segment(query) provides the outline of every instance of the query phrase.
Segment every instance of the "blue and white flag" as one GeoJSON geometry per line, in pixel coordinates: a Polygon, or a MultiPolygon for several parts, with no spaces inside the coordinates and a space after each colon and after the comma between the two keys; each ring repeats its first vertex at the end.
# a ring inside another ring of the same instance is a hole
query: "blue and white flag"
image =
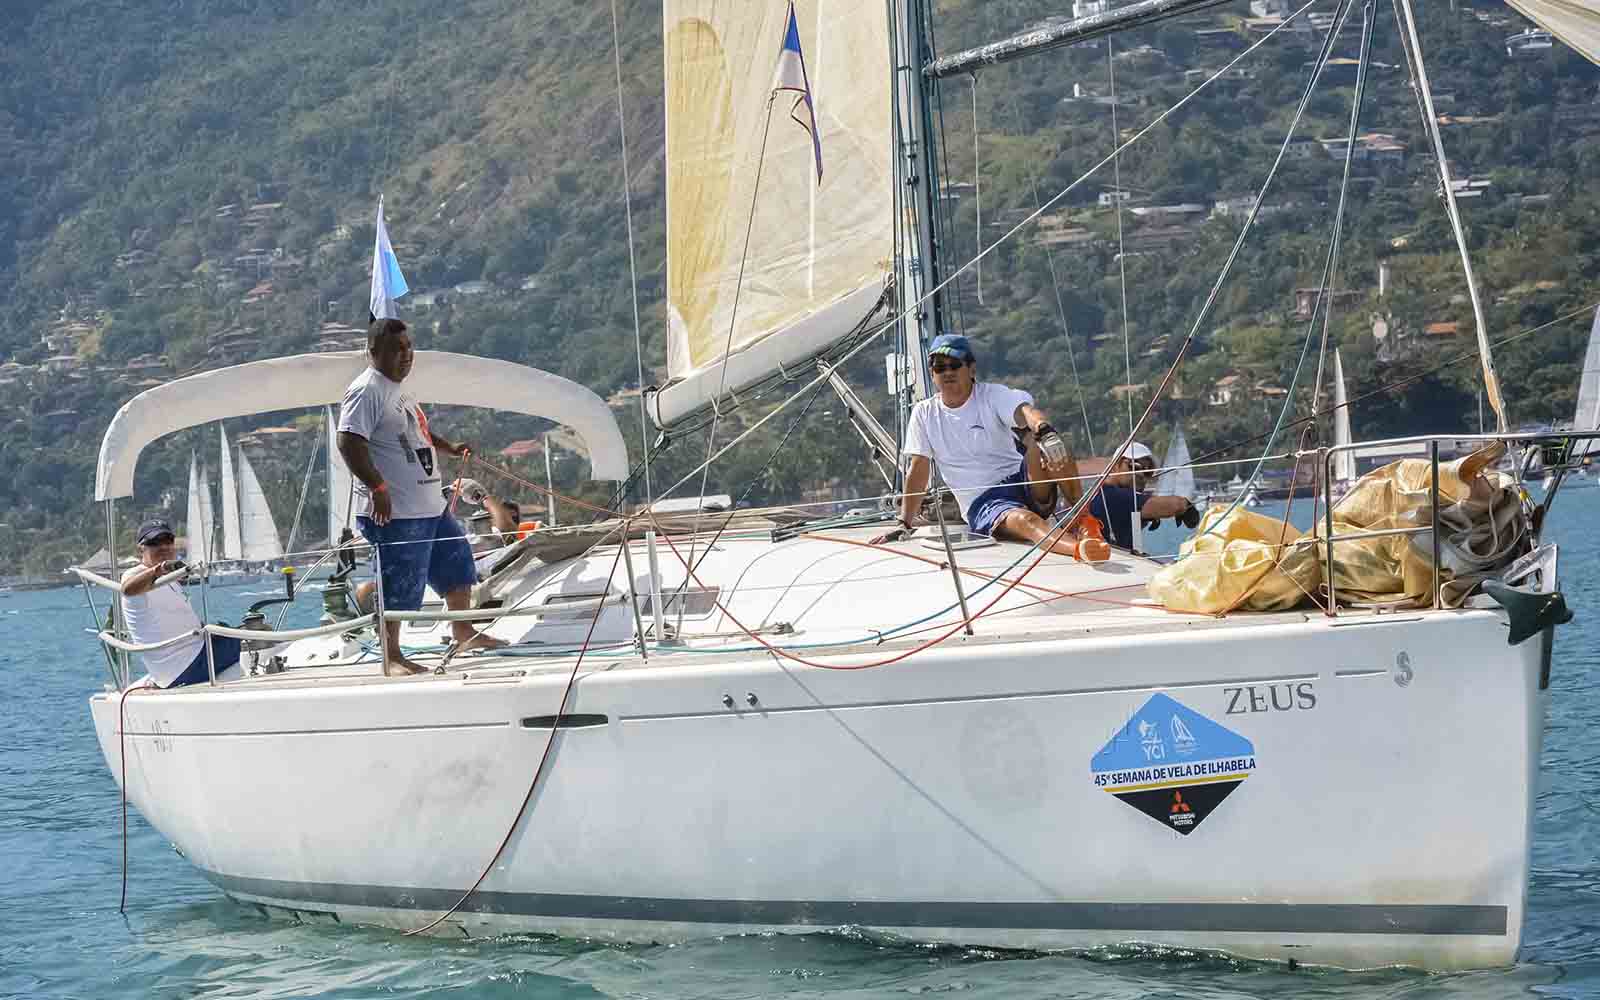
{"type": "Polygon", "coordinates": [[[791,118],[808,131],[811,136],[818,182],[822,180],[823,168],[819,133],[817,128],[814,103],[802,53],[795,9],[792,1],[789,6],[784,40],[777,67],[774,91],[785,90],[800,93],[791,111],[791,118]]]}
{"type": "Polygon", "coordinates": [[[391,318],[399,318],[395,300],[408,293],[409,289],[390,242],[385,223],[382,199],[380,195],[376,218],[376,231],[369,301],[369,316],[371,320],[391,318]]]}

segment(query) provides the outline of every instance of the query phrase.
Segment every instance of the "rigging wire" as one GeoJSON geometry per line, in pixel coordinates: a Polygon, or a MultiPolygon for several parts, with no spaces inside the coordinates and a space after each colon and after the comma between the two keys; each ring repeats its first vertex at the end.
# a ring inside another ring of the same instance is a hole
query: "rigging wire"
{"type": "Polygon", "coordinates": [[[622,190],[625,212],[636,360],[639,395],[639,407],[645,499],[646,507],[652,500],[652,486],[650,472],[650,443],[644,390],[645,382],[643,364],[642,330],[640,318],[634,230],[631,208],[631,176],[629,170],[620,58],[619,22],[616,0],[611,0],[610,6],[613,34],[613,48],[622,167],[622,190]]]}
{"type": "Polygon", "coordinates": [[[1113,173],[1115,213],[1118,244],[1117,260],[1119,272],[1120,298],[1125,367],[1126,399],[1130,442],[1134,433],[1134,423],[1130,336],[1126,276],[1126,256],[1124,244],[1123,205],[1123,194],[1120,176],[1120,156],[1117,148],[1120,140],[1117,112],[1118,101],[1114,66],[1113,39],[1107,36],[1107,60],[1111,106],[1110,111],[1113,145],[1113,173]]]}
{"type": "MultiPolygon", "coordinates": [[[[982,242],[981,177],[979,145],[979,122],[977,92],[977,72],[970,74],[973,129],[973,178],[976,219],[976,245],[981,246],[982,242]]],[[[975,268],[977,305],[984,306],[981,259],[975,268]]]]}

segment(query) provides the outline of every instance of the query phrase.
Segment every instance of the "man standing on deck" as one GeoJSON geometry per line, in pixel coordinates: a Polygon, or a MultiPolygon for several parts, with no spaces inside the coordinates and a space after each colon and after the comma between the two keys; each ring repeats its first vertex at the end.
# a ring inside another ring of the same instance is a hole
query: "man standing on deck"
{"type": "Polygon", "coordinates": [[[903,451],[909,460],[901,506],[901,527],[875,540],[880,543],[904,537],[912,527],[930,481],[933,461],[937,463],[973,533],[1037,545],[1050,538],[1049,550],[1093,562],[1109,558],[1109,548],[1089,519],[1082,519],[1071,531],[1059,532],[1045,519],[1055,511],[1058,489],[1069,503],[1081,495],[1071,450],[1027,392],[976,379],[976,358],[966,337],[946,333],[935,338],[928,352],[929,366],[937,394],[915,404],[908,421],[903,451]]]}
{"type": "MultiPolygon", "coordinates": [[[[397,319],[377,319],[370,325],[368,335],[369,366],[348,386],[342,403],[337,442],[339,451],[357,483],[357,527],[367,541],[377,547],[384,609],[389,610],[419,610],[427,584],[443,595],[448,610],[467,610],[476,577],[472,555],[463,529],[445,509],[437,449],[461,457],[471,453],[467,445],[450,442],[431,428],[416,399],[401,385],[412,369],[414,354],[406,325],[397,319]]],[[[424,671],[401,652],[399,622],[386,622],[387,644],[383,673],[394,677],[424,671]]],[[[477,632],[466,621],[451,622],[452,635],[462,650],[502,647],[504,642],[477,632]]]]}

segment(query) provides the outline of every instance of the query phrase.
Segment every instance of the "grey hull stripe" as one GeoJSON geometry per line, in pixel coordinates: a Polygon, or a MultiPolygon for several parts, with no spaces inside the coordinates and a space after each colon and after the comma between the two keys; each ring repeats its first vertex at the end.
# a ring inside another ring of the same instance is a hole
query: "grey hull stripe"
{"type": "MultiPolygon", "coordinates": [[[[1211,903],[820,901],[735,900],[479,891],[459,907],[463,912],[553,918],[776,926],[842,926],[1088,931],[1458,935],[1506,935],[1507,907],[1488,905],[1211,903]]],[[[282,881],[202,873],[223,891],[279,901],[286,907],[350,906],[429,911],[446,911],[460,899],[461,890],[282,881]]]]}

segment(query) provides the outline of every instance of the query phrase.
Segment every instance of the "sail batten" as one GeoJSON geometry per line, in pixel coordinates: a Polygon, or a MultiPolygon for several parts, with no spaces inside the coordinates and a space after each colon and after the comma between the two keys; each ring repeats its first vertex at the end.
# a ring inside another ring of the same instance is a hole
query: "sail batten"
{"type": "Polygon", "coordinates": [[[786,5],[724,0],[667,0],[664,6],[668,272],[668,384],[653,407],[658,421],[669,425],[698,410],[723,392],[731,393],[818,354],[856,329],[878,307],[893,264],[893,198],[889,46],[885,8],[833,0],[799,0],[795,5],[803,40],[825,170],[819,184],[810,133],[790,120],[791,93],[773,94],[774,75],[789,13],[786,5]]]}

